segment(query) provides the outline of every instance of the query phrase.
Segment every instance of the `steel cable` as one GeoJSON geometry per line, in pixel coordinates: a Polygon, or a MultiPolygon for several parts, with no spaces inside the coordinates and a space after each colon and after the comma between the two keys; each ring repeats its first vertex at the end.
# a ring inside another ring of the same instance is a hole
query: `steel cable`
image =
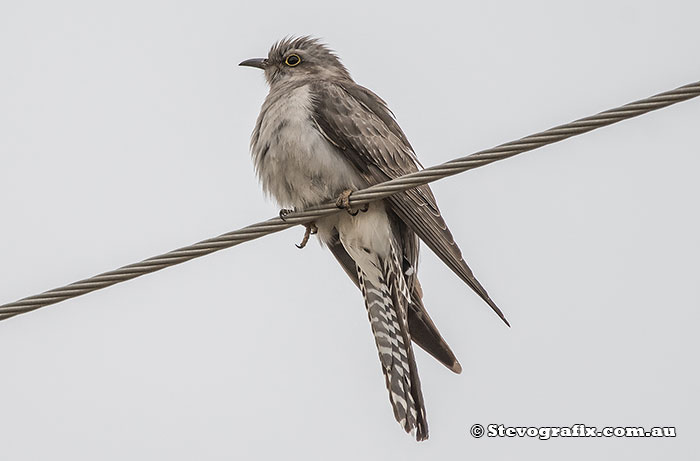
{"type": "MultiPolygon", "coordinates": [[[[700,81],[691,84],[591,116],[587,117],[535,134],[410,174],[354,192],[350,198],[350,204],[356,206],[385,198],[395,193],[447,177],[550,144],[680,102],[700,96],[700,81]]],[[[278,232],[296,225],[308,223],[318,218],[341,211],[332,203],[301,211],[290,213],[283,219],[277,217],[261,222],[157,256],[54,289],[0,306],[0,321],[125,281],[178,264],[273,233],[278,232]]]]}

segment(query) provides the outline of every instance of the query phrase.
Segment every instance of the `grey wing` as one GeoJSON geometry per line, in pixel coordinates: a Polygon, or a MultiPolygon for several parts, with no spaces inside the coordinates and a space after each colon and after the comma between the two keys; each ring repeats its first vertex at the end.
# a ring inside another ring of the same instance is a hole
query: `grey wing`
{"type": "MultiPolygon", "coordinates": [[[[325,137],[339,148],[370,183],[378,183],[409,173],[418,171],[418,160],[411,146],[383,100],[367,89],[351,82],[339,84],[321,80],[313,85],[314,105],[314,120],[325,137]]],[[[387,199],[391,204],[393,212],[428,245],[437,256],[487,303],[505,323],[509,324],[502,312],[475,277],[463,258],[460,250],[440,213],[434,195],[427,184],[392,196],[387,199]]]]}

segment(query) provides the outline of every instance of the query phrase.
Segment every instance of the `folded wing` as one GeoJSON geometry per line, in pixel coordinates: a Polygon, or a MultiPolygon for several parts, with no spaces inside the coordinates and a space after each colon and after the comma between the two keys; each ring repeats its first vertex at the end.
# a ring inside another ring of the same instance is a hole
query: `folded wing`
{"type": "MultiPolygon", "coordinates": [[[[314,121],[323,135],[336,146],[367,180],[371,185],[417,171],[420,164],[413,149],[383,100],[369,90],[350,81],[339,83],[320,81],[313,83],[312,91],[314,102],[314,121]]],[[[475,277],[463,258],[460,250],[440,213],[435,199],[428,185],[424,185],[392,196],[387,199],[393,212],[456,274],[480,296],[506,324],[509,324],[502,312],[475,277]]]]}

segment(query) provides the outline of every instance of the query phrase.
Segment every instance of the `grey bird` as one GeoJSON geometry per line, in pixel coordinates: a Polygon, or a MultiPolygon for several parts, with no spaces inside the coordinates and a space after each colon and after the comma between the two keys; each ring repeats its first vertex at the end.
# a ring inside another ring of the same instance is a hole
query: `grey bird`
{"type": "Polygon", "coordinates": [[[251,152],[256,172],[266,193],[272,196],[283,209],[301,209],[335,200],[349,211],[317,220],[312,227],[352,280],[362,291],[395,418],[407,433],[414,432],[418,441],[428,438],[425,407],[412,346],[413,341],[456,374],[463,369],[424,308],[416,269],[420,238],[458,276],[470,287],[507,323],[505,317],[470,270],[441,215],[432,192],[427,185],[394,195],[360,210],[350,210],[348,198],[351,191],[417,171],[421,166],[412,147],[385,102],[371,91],[355,83],[335,53],[317,39],[309,37],[283,39],[272,46],[267,57],[244,60],[240,65],[262,69],[270,88],[252,133],[251,152]]]}

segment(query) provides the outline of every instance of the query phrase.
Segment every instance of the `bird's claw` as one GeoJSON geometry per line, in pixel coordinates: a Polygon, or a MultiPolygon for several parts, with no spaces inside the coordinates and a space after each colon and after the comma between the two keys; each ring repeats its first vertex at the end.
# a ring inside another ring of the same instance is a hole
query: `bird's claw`
{"type": "Polygon", "coordinates": [[[360,211],[365,212],[369,210],[369,204],[364,204],[362,208],[356,209],[352,208],[350,204],[350,196],[354,191],[350,189],[345,189],[340,195],[337,199],[335,204],[337,208],[344,209],[352,216],[356,216],[360,211]]]}
{"type": "Polygon", "coordinates": [[[353,191],[350,189],[345,189],[339,196],[336,201],[336,207],[343,209],[349,210],[350,208],[350,202],[349,198],[353,191]]]}
{"type": "Polygon", "coordinates": [[[306,229],[302,240],[299,244],[295,244],[299,249],[303,249],[307,244],[311,235],[314,235],[318,233],[318,229],[314,222],[305,225],[306,229]]]}
{"type": "Polygon", "coordinates": [[[298,210],[295,209],[297,208],[290,208],[292,209],[284,208],[279,210],[279,217],[284,221],[286,221],[286,217],[290,214],[298,210]]]}

